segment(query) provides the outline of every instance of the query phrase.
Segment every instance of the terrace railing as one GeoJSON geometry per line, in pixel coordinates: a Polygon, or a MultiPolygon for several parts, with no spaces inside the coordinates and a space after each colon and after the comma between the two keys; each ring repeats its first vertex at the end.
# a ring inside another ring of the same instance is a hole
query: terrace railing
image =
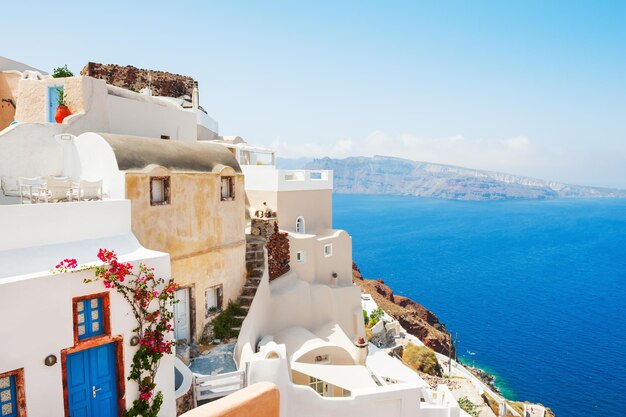
{"type": "Polygon", "coordinates": [[[207,376],[194,376],[194,406],[197,407],[199,402],[222,397],[228,395],[245,387],[245,371],[243,370],[233,372],[207,376]]]}

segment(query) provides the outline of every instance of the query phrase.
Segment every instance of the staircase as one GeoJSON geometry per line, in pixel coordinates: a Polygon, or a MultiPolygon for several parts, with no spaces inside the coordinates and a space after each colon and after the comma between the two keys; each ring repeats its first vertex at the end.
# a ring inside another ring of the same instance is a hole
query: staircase
{"type": "Polygon", "coordinates": [[[232,327],[233,331],[239,332],[242,323],[248,312],[264,273],[265,267],[264,250],[265,238],[258,236],[246,235],[246,260],[247,280],[243,287],[242,292],[238,299],[238,303],[245,315],[234,316],[239,327],[232,327]]]}

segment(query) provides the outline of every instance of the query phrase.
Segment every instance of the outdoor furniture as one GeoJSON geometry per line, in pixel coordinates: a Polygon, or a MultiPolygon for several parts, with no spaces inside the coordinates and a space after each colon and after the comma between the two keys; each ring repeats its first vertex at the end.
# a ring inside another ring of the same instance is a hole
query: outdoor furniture
{"type": "Polygon", "coordinates": [[[77,194],[78,201],[101,200],[103,197],[102,180],[94,181],[90,181],[81,179],[79,183],[78,190],[78,196],[77,194]]]}
{"type": "Polygon", "coordinates": [[[23,204],[26,198],[30,203],[36,203],[42,201],[47,202],[47,198],[46,183],[41,177],[34,177],[32,178],[20,177],[19,183],[20,187],[20,202],[23,204]]]}
{"type": "Polygon", "coordinates": [[[2,176],[1,181],[1,185],[4,195],[8,197],[20,197],[21,193],[20,192],[20,188],[18,180],[16,177],[8,176],[2,176]]]}
{"type": "Polygon", "coordinates": [[[50,177],[47,182],[47,196],[49,201],[57,202],[62,201],[72,201],[72,182],[71,178],[67,177],[50,177]]]}

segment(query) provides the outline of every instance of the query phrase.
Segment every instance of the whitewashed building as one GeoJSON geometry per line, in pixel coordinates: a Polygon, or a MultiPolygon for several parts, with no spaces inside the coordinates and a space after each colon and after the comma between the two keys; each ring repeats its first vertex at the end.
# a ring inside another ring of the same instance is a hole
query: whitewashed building
{"type": "MultiPolygon", "coordinates": [[[[168,254],[147,250],[141,246],[131,232],[130,202],[122,200],[22,205],[0,205],[0,286],[0,311],[3,317],[0,332],[0,387],[2,392],[1,416],[19,416],[118,415],[138,397],[137,384],[127,380],[136,346],[132,343],[137,323],[127,303],[119,294],[106,288],[99,282],[85,284],[82,279],[93,277],[93,271],[54,274],[50,271],[64,258],[75,258],[81,263],[98,263],[97,254],[100,248],[115,250],[122,261],[132,263],[135,267],[141,262],[155,268],[155,273],[166,278],[171,273],[168,254]]],[[[173,354],[162,359],[157,378],[157,390],[163,391],[165,400],[160,416],[174,416],[175,412],[173,354]]]]}

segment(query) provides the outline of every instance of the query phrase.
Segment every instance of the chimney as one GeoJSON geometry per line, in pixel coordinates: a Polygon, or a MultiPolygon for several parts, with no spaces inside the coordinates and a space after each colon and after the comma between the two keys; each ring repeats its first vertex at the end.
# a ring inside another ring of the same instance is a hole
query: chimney
{"type": "Polygon", "coordinates": [[[192,108],[196,110],[199,108],[199,97],[198,82],[194,80],[193,84],[192,97],[192,108]]]}

